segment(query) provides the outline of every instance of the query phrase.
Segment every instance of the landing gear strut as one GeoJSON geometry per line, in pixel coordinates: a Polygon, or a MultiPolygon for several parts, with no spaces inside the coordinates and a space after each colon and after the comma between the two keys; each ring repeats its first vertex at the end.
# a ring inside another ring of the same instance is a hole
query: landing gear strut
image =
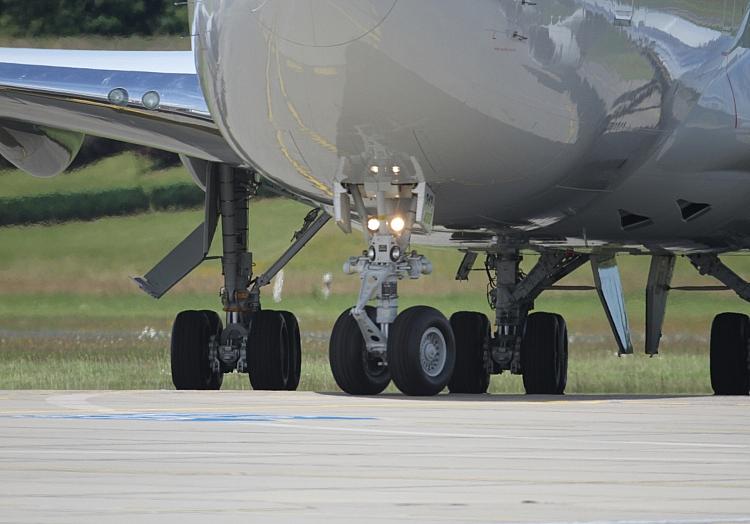
{"type": "Polygon", "coordinates": [[[455,360],[455,340],[450,323],[439,311],[425,306],[412,307],[398,314],[398,281],[406,278],[415,279],[432,272],[432,265],[425,257],[409,250],[411,233],[414,228],[430,230],[434,197],[425,184],[412,179],[399,168],[372,165],[367,176],[359,182],[353,181],[338,186],[335,201],[337,220],[344,230],[351,230],[348,220],[352,197],[369,245],[363,255],[350,258],[343,268],[347,274],[360,274],[361,287],[357,305],[342,313],[332,331],[329,353],[334,378],[341,389],[351,394],[375,394],[381,392],[392,379],[399,390],[408,395],[436,395],[444,389],[452,376],[455,360]],[[374,298],[376,307],[366,305],[374,298]]]}
{"type": "MultiPolygon", "coordinates": [[[[490,334],[490,322],[484,314],[473,312],[461,312],[454,314],[451,320],[458,344],[456,371],[450,385],[451,392],[479,394],[487,391],[490,375],[506,371],[522,375],[525,389],[528,394],[563,395],[567,381],[568,339],[566,322],[561,315],[539,312],[529,314],[537,297],[545,290],[589,261],[589,255],[562,251],[543,251],[536,265],[527,275],[519,268],[522,258],[519,247],[509,240],[501,243],[487,254],[485,268],[489,281],[488,301],[496,314],[496,331],[490,334]]],[[[477,253],[468,251],[455,278],[466,281],[477,257],[477,253]]]]}
{"type": "Polygon", "coordinates": [[[256,193],[258,182],[254,173],[222,165],[208,165],[205,174],[206,186],[206,221],[144,277],[135,279],[142,289],[156,298],[160,297],[206,258],[220,216],[222,225],[223,251],[221,259],[224,282],[220,295],[226,318],[226,328],[216,313],[211,311],[184,311],[177,316],[173,326],[171,345],[171,364],[173,383],[177,389],[220,389],[224,373],[248,373],[253,389],[278,390],[296,390],[300,380],[301,354],[299,324],[291,312],[261,310],[260,289],[271,282],[276,273],[325,225],[330,217],[319,210],[311,211],[286,252],[263,275],[253,278],[252,254],[248,250],[249,202],[256,193]]]}

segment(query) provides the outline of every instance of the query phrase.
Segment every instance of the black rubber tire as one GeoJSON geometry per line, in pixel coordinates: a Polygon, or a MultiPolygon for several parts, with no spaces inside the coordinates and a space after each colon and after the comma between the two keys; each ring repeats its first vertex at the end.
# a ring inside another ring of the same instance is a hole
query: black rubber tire
{"type": "Polygon", "coordinates": [[[724,313],[716,316],[713,321],[712,326],[710,344],[710,370],[712,389],[716,395],[747,395],[750,389],[750,372],[748,368],[748,339],[750,335],[750,319],[746,314],[724,313]]]}
{"type": "Polygon", "coordinates": [[[399,314],[390,329],[388,341],[388,363],[393,381],[402,393],[412,396],[432,396],[441,392],[447,385],[452,375],[456,359],[455,338],[450,324],[443,314],[433,308],[425,306],[416,306],[405,310],[399,314]],[[445,342],[446,358],[441,370],[436,376],[431,376],[422,368],[420,347],[423,335],[431,328],[437,328],[441,333],[445,342]]]}
{"type": "Polygon", "coordinates": [[[213,327],[212,322],[208,315],[202,311],[184,311],[178,314],[173,324],[170,350],[172,381],[177,390],[215,390],[220,388],[224,376],[220,373],[216,374],[212,372],[208,359],[208,346],[213,327]]]}
{"type": "MultiPolygon", "coordinates": [[[[354,395],[376,395],[382,392],[387,387],[391,380],[388,368],[369,358],[364,339],[359,326],[349,310],[345,310],[338,318],[332,330],[329,346],[329,360],[333,376],[337,384],[344,392],[354,395]]],[[[366,311],[370,318],[375,319],[375,308],[368,306],[366,311]]]]}
{"type": "Polygon", "coordinates": [[[294,391],[298,388],[301,376],[301,338],[298,320],[292,312],[285,311],[278,312],[283,316],[286,324],[290,346],[290,368],[289,375],[286,386],[286,390],[294,391]]]}
{"type": "MultiPolygon", "coordinates": [[[[209,334],[215,336],[217,341],[220,339],[223,329],[223,323],[219,315],[214,310],[200,310],[206,317],[209,323],[209,334]]],[[[223,383],[224,373],[212,373],[211,383],[209,389],[220,389],[223,383]]]]}
{"type": "Polygon", "coordinates": [[[452,377],[448,384],[449,392],[456,394],[481,394],[486,393],[490,383],[490,373],[486,370],[485,359],[485,350],[486,344],[490,337],[490,322],[486,315],[476,312],[457,312],[451,316],[450,322],[454,335],[456,347],[456,360],[452,377]]]}
{"type": "Polygon", "coordinates": [[[269,390],[273,391],[286,390],[289,379],[291,367],[291,346],[284,316],[277,311],[267,310],[257,311],[253,318],[249,337],[248,348],[249,379],[253,390],[269,390]]]}
{"type": "Polygon", "coordinates": [[[521,363],[526,394],[563,395],[567,382],[568,354],[568,340],[566,323],[562,316],[549,313],[535,313],[528,316],[521,351],[521,363]]]}

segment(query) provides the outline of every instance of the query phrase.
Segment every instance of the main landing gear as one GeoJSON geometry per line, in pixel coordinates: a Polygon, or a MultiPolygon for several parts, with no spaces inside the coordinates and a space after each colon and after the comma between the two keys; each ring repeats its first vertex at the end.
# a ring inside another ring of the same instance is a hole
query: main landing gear
{"type": "MultiPolygon", "coordinates": [[[[473,312],[458,312],[451,317],[451,324],[458,344],[456,366],[449,388],[452,393],[481,394],[488,390],[490,375],[509,371],[514,374],[521,374],[527,394],[559,395],[564,393],[567,381],[568,349],[567,324],[561,315],[541,312],[529,314],[537,297],[559,280],[590,260],[588,255],[551,251],[542,253],[539,260],[527,276],[519,269],[522,258],[518,249],[509,243],[487,254],[485,265],[490,283],[488,298],[496,314],[496,331],[491,334],[490,323],[484,314],[473,312]]],[[[477,255],[469,252],[462,263],[457,279],[466,279],[477,255]]]]}
{"type": "Polygon", "coordinates": [[[200,173],[206,187],[205,221],[161,262],[144,277],[135,279],[141,288],[155,298],[159,298],[206,258],[219,218],[222,222],[223,252],[221,259],[224,282],[220,294],[226,317],[224,326],[218,314],[212,311],[184,311],[177,315],[173,325],[170,352],[173,383],[177,389],[220,389],[225,372],[249,373],[250,383],[255,390],[296,390],[300,382],[301,368],[300,329],[296,318],[291,312],[260,309],[260,289],[269,283],[278,272],[328,221],[329,216],[315,209],[309,213],[288,250],[263,274],[254,278],[252,271],[252,255],[248,250],[248,217],[249,203],[258,186],[255,174],[223,165],[197,164],[205,169],[200,173]]]}
{"type": "MultiPolygon", "coordinates": [[[[506,371],[522,375],[527,394],[559,395],[564,393],[567,380],[568,338],[565,320],[561,315],[539,312],[529,313],[536,298],[544,289],[596,290],[602,303],[621,355],[633,352],[619,271],[613,254],[603,253],[589,255],[557,251],[544,251],[528,276],[520,270],[520,253],[510,242],[505,242],[487,255],[486,268],[490,283],[489,299],[496,311],[496,330],[493,336],[490,332],[488,319],[482,313],[460,312],[450,317],[457,344],[456,368],[448,387],[452,393],[481,393],[486,392],[490,374],[506,371]],[[595,284],[593,288],[577,286],[554,286],[558,281],[587,262],[591,263],[595,284]]],[[[670,287],[675,263],[674,255],[653,255],[646,293],[646,354],[657,355],[669,290],[700,291],[733,290],[746,301],[750,301],[750,284],[728,268],[713,254],[689,255],[689,259],[700,273],[717,279],[725,286],[670,287]]],[[[710,344],[710,374],[713,391],[718,395],[747,395],[750,389],[750,316],[736,313],[722,313],[713,320],[710,344]]],[[[458,280],[466,279],[477,257],[477,253],[467,252],[457,275],[458,280]]]]}
{"type": "MultiPolygon", "coordinates": [[[[750,319],[746,314],[732,313],[722,313],[715,317],[712,324],[710,342],[710,373],[712,389],[716,395],[747,395],[750,391],[750,319]]],[[[718,256],[710,254],[690,255],[689,260],[702,275],[711,275],[725,285],[727,289],[735,291],[740,298],[750,302],[750,284],[744,280],[721,262],[718,256]]]]}

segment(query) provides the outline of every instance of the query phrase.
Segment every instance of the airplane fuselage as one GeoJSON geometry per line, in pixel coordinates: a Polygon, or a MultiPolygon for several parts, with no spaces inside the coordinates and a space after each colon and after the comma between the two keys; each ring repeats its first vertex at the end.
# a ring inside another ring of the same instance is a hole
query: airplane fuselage
{"type": "Polygon", "coordinates": [[[378,158],[419,172],[436,194],[436,224],[443,227],[431,240],[486,243],[498,235],[516,236],[534,243],[592,247],[600,244],[681,250],[738,248],[750,246],[750,214],[744,202],[750,191],[750,116],[748,42],[743,41],[745,5],[729,7],[726,2],[563,0],[532,3],[513,0],[479,0],[469,3],[446,0],[376,0],[308,2],[285,0],[230,1],[208,0],[199,3],[194,47],[202,83],[210,111],[232,148],[260,171],[302,197],[328,204],[344,158],[349,169],[363,169],[378,158]]]}

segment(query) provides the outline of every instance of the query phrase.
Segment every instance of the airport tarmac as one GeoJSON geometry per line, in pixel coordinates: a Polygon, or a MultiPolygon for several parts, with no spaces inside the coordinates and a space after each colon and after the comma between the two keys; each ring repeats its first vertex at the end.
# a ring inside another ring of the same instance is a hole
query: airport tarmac
{"type": "Polygon", "coordinates": [[[688,397],[566,397],[561,399],[508,396],[408,398],[397,395],[360,398],[329,394],[282,392],[190,392],[156,391],[78,392],[0,391],[0,522],[178,522],[182,524],[197,522],[513,522],[750,523],[750,398],[688,397]]]}

